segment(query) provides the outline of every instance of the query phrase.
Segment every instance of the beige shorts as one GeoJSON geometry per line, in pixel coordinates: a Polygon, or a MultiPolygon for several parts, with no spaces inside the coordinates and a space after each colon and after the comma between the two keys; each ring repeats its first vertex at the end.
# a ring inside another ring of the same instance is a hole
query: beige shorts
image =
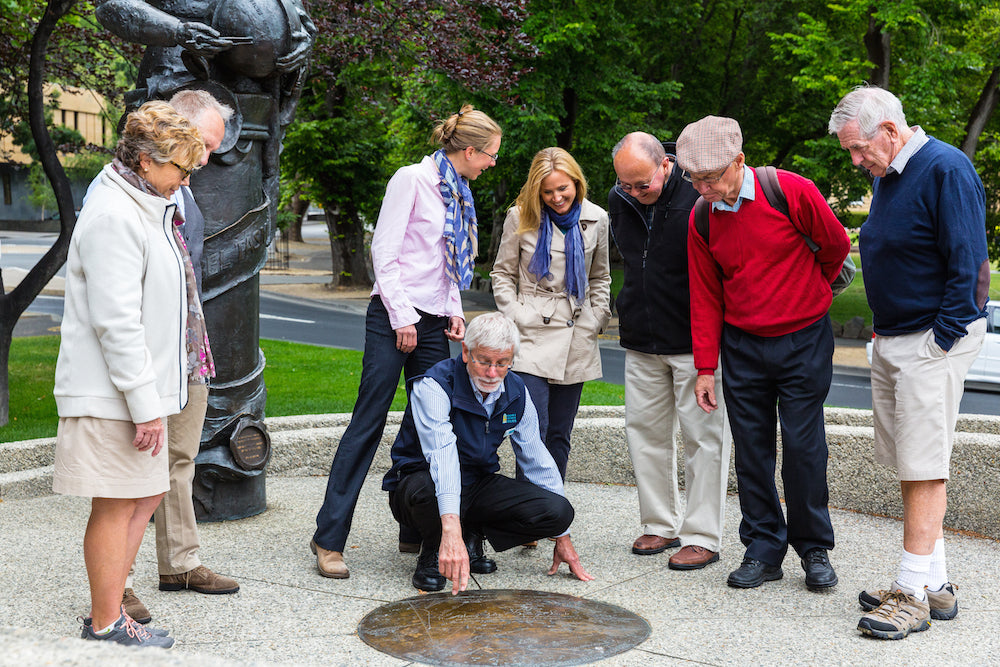
{"type": "Polygon", "coordinates": [[[875,457],[878,462],[896,468],[900,481],[948,479],[956,423],[966,375],[982,346],[987,322],[981,318],[969,325],[967,335],[957,340],[947,354],[937,344],[932,330],[899,336],[876,336],[873,347],[871,381],[875,443],[875,457]]]}
{"type": "Polygon", "coordinates": [[[164,446],[155,458],[149,450],[141,452],[132,445],[136,432],[135,424],[127,421],[88,417],[72,417],[59,419],[54,465],[53,491],[60,494],[106,498],[143,498],[165,493],[169,488],[169,469],[166,432],[164,436],[164,446]]]}

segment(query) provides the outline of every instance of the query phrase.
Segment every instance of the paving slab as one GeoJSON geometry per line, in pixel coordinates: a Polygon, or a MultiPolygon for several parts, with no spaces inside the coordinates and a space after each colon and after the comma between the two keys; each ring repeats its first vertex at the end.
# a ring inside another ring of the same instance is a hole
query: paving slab
{"type": "MultiPolygon", "coordinates": [[[[0,502],[0,534],[4,542],[0,573],[4,595],[0,597],[0,665],[55,664],[88,665],[397,665],[410,664],[373,650],[357,638],[356,625],[371,609],[416,594],[409,581],[417,557],[397,551],[396,529],[377,475],[370,475],[363,488],[346,554],[352,577],[343,581],[319,577],[308,544],[326,481],[320,476],[272,476],[267,481],[268,509],[261,515],[237,521],[201,524],[201,558],[207,566],[238,579],[242,590],[234,595],[209,596],[190,592],[158,591],[153,530],[150,526],[137,560],[134,588],[153,614],[153,624],[170,629],[178,644],[169,651],[104,647],[80,640],[77,616],[88,612],[89,596],[81,543],[90,504],[87,499],[57,496],[0,502]]],[[[495,556],[500,569],[492,575],[477,575],[470,587],[531,589],[563,593],[619,605],[645,618],[654,630],[646,643],[597,665],[896,664],[919,665],[997,664],[1000,653],[1000,599],[997,595],[1000,546],[997,541],[949,532],[946,536],[950,578],[959,585],[960,615],[898,643],[862,637],[855,628],[861,613],[856,594],[865,587],[886,586],[896,573],[902,525],[897,520],[832,509],[838,547],[830,554],[841,581],[834,590],[818,594],[806,591],[797,558],[790,554],[784,562],[785,578],[751,590],[731,589],[724,583],[729,572],[739,565],[743,551],[737,536],[739,514],[737,498],[729,497],[721,561],[701,570],[681,573],[667,568],[668,552],[654,556],[633,556],[629,547],[639,531],[636,489],[632,486],[568,483],[567,492],[577,511],[572,531],[575,546],[596,581],[579,583],[565,569],[550,578],[551,543],[543,540],[536,549],[517,548],[495,556]]]]}

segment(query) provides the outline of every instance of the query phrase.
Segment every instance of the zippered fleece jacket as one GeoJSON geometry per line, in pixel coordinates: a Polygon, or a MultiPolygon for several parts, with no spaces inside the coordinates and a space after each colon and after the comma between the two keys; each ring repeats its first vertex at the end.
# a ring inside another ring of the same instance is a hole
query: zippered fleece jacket
{"type": "MultiPolygon", "coordinates": [[[[674,164],[671,174],[653,207],[652,222],[647,225],[644,206],[615,186],[609,191],[608,202],[611,232],[624,262],[624,281],[614,303],[619,317],[620,343],[624,348],[647,354],[664,355],[689,354],[692,350],[687,242],[689,215],[699,195],[692,186],[681,178],[682,170],[674,164]]],[[[670,142],[668,152],[673,153],[674,144],[670,142]]]]}
{"type": "Polygon", "coordinates": [[[174,204],[167,199],[143,193],[130,185],[108,164],[79,216],[69,245],[60,349],[57,361],[54,393],[59,417],[92,417],[130,421],[137,424],[178,413],[187,402],[186,347],[186,296],[183,260],[172,235],[174,204]]]}

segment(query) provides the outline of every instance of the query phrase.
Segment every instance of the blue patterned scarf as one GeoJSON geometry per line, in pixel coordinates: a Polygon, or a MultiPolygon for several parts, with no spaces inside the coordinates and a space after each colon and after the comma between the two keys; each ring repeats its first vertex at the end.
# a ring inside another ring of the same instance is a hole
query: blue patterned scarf
{"type": "Polygon", "coordinates": [[[447,208],[443,235],[445,240],[444,258],[446,272],[450,280],[463,290],[467,289],[471,286],[475,257],[478,250],[478,225],[473,196],[465,178],[459,176],[443,149],[439,149],[432,156],[439,170],[441,177],[439,188],[447,208]]]}
{"type": "Polygon", "coordinates": [[[535,252],[529,262],[528,269],[539,281],[545,278],[552,279],[553,277],[549,271],[551,260],[551,247],[552,229],[550,221],[560,228],[565,234],[566,271],[565,280],[567,292],[579,303],[586,293],[588,285],[585,269],[584,246],[579,221],[581,206],[577,200],[565,215],[560,215],[546,205],[542,207],[541,216],[535,252]]]}

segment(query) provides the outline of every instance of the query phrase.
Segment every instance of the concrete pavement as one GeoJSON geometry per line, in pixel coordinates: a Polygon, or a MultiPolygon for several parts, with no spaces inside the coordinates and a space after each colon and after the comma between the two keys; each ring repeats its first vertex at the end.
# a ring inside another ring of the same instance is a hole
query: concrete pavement
{"type": "MultiPolygon", "coordinates": [[[[0,623],[0,637],[0,665],[56,664],[181,665],[253,664],[394,665],[408,664],[370,649],[358,638],[355,628],[364,615],[382,604],[417,594],[409,582],[416,556],[397,553],[393,521],[376,474],[369,477],[363,490],[346,554],[352,576],[345,581],[320,578],[308,544],[326,483],[322,476],[288,476],[268,478],[268,511],[254,518],[201,525],[201,557],[209,567],[238,579],[242,590],[234,595],[210,596],[189,592],[158,592],[152,526],[144,541],[136,565],[135,590],[152,612],[154,625],[170,629],[178,644],[169,651],[100,647],[81,641],[75,616],[87,613],[89,601],[81,542],[89,506],[87,499],[55,496],[0,502],[0,533],[2,540],[0,623]]],[[[837,548],[830,554],[841,581],[831,592],[807,592],[798,560],[791,553],[784,562],[785,578],[752,590],[729,589],[724,580],[743,555],[737,536],[739,515],[737,497],[729,497],[722,561],[699,571],[680,572],[667,569],[668,555],[634,556],[629,545],[639,532],[635,487],[571,482],[566,491],[578,513],[572,528],[575,546],[596,581],[579,583],[565,570],[550,578],[551,549],[544,541],[536,550],[515,549],[495,556],[500,569],[492,575],[476,575],[471,587],[531,589],[564,593],[623,606],[646,619],[653,628],[650,639],[630,651],[598,663],[607,665],[692,664],[706,665],[865,664],[949,665],[997,664],[1000,647],[1000,599],[997,595],[997,542],[955,533],[946,534],[951,579],[959,585],[960,614],[954,621],[934,622],[931,629],[895,643],[862,637],[855,628],[861,614],[856,597],[861,588],[887,585],[894,576],[902,530],[899,521],[833,509],[837,548]]]]}

